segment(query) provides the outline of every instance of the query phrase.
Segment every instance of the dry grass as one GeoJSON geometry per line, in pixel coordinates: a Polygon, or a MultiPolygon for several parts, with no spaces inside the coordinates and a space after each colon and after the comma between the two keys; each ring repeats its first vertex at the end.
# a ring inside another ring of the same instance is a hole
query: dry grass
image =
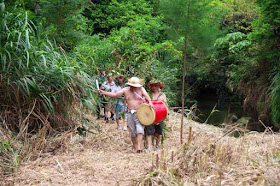
{"type": "Polygon", "coordinates": [[[257,133],[247,134],[243,137],[237,138],[226,136],[222,137],[224,134],[223,129],[203,124],[199,124],[193,121],[185,120],[184,142],[187,142],[188,136],[188,127],[192,126],[191,142],[180,146],[179,132],[180,118],[176,113],[172,113],[167,126],[173,130],[168,134],[163,146],[163,150],[139,154],[134,153],[131,149],[131,143],[127,132],[115,130],[116,124],[106,124],[102,121],[100,124],[101,133],[90,134],[86,137],[82,137],[74,133],[69,133],[62,146],[54,152],[44,152],[36,161],[28,161],[21,165],[17,172],[9,175],[5,175],[0,178],[0,183],[4,183],[12,185],[277,185],[280,181],[280,138],[279,134],[264,133],[257,133]]]}
{"type": "MultiPolygon", "coordinates": [[[[137,179],[145,175],[149,171],[151,155],[147,153],[137,154],[131,150],[131,143],[127,131],[120,131],[115,129],[117,125],[113,124],[105,124],[102,120],[101,123],[101,133],[97,133],[93,135],[89,133],[87,137],[82,137],[73,133],[69,136],[67,145],[65,142],[64,150],[57,151],[56,153],[48,152],[41,154],[41,157],[34,161],[28,161],[21,165],[21,166],[16,173],[2,177],[2,182],[0,177],[0,183],[7,183],[14,185],[113,185],[117,184],[124,185],[132,185],[137,183],[137,179]]],[[[92,127],[89,128],[93,131],[92,127]]]]}
{"type": "MultiPolygon", "coordinates": [[[[193,131],[191,135],[191,141],[183,145],[178,149],[167,151],[161,160],[159,167],[155,169],[153,173],[146,176],[140,183],[142,185],[279,185],[280,181],[280,135],[268,131],[265,133],[256,133],[246,134],[239,138],[224,136],[221,129],[211,127],[206,125],[198,124],[189,121],[189,126],[192,126],[193,131]]],[[[179,121],[178,117],[173,117],[174,120],[170,123],[173,127],[173,136],[175,132],[179,136],[178,132],[179,128],[179,121]]],[[[186,138],[189,135],[185,134],[186,138]]]]}

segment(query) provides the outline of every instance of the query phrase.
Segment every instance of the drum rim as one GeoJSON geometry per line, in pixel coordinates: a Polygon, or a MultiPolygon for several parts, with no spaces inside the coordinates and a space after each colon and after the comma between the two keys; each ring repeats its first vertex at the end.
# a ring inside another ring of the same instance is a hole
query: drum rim
{"type": "MultiPolygon", "coordinates": [[[[156,114],[155,111],[153,107],[151,107],[151,109],[153,113],[153,120],[151,124],[146,124],[139,122],[143,125],[148,126],[153,124],[156,118],[156,114]]],[[[143,105],[148,106],[149,108],[149,104],[145,103],[142,103],[137,110],[143,105]]],[[[139,121],[140,121],[138,116],[137,116],[139,121]]],[[[139,113],[138,111],[137,114],[139,113]]]]}

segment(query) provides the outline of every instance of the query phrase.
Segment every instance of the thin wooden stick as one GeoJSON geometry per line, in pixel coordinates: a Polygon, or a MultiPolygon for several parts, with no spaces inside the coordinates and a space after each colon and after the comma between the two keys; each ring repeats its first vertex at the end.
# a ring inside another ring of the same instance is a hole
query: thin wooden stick
{"type": "Polygon", "coordinates": [[[156,157],[156,168],[159,168],[159,156],[157,152],[156,157]]]}
{"type": "Polygon", "coordinates": [[[266,130],[272,132],[273,134],[273,130],[269,127],[267,127],[260,119],[259,121],[265,128],[265,132],[266,130]]]}
{"type": "Polygon", "coordinates": [[[190,125],[189,129],[188,142],[189,143],[190,143],[192,134],[192,127],[190,125]]]}

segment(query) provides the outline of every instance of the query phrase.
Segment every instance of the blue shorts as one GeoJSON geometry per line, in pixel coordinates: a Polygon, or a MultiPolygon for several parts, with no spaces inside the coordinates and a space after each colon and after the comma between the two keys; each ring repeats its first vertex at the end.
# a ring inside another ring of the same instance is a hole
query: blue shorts
{"type": "MultiPolygon", "coordinates": [[[[124,112],[124,105],[122,104],[114,104],[115,109],[116,113],[116,119],[121,119],[120,114],[120,113],[124,112]]],[[[127,117],[127,114],[125,112],[124,119],[128,118],[127,117]]]]}

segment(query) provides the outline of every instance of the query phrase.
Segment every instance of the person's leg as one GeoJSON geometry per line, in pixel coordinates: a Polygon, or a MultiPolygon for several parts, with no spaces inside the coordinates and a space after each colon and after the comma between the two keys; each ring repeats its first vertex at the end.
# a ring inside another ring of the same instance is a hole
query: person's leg
{"type": "Polygon", "coordinates": [[[116,104],[115,108],[116,116],[117,129],[121,130],[119,129],[121,129],[120,122],[121,118],[120,115],[121,109],[121,105],[120,104],[116,104]]]}
{"type": "Polygon", "coordinates": [[[128,126],[129,138],[131,135],[131,130],[128,126]]]}
{"type": "Polygon", "coordinates": [[[162,122],[157,125],[155,125],[155,136],[154,134],[156,141],[156,148],[159,149],[160,141],[161,143],[162,131],[163,123],[162,122]]]}
{"type": "Polygon", "coordinates": [[[117,129],[121,130],[120,121],[119,119],[116,119],[117,127],[117,129]]]}
{"type": "Polygon", "coordinates": [[[136,125],[136,131],[137,137],[136,141],[137,145],[137,152],[141,152],[142,150],[142,146],[144,131],[144,127],[139,121],[137,117],[137,114],[135,113],[133,114],[134,118],[134,121],[136,125]]]}
{"type": "Polygon", "coordinates": [[[145,127],[146,129],[145,133],[146,135],[147,148],[148,150],[152,150],[152,137],[155,133],[155,129],[154,125],[150,125],[145,127]]]}
{"type": "Polygon", "coordinates": [[[106,103],[106,119],[107,117],[106,123],[109,123],[109,119],[110,119],[113,108],[112,110],[112,103],[110,102],[108,103],[106,103]]]}
{"type": "Polygon", "coordinates": [[[113,122],[115,120],[114,115],[114,111],[113,110],[109,113],[111,113],[111,117],[110,117],[113,122]]]}
{"type": "Polygon", "coordinates": [[[156,147],[159,147],[161,140],[161,136],[163,135],[160,135],[156,133],[155,132],[156,145],[156,147]]]}
{"type": "Polygon", "coordinates": [[[96,108],[97,118],[98,119],[100,119],[101,105],[98,103],[96,108]]]}
{"type": "Polygon", "coordinates": [[[110,114],[110,119],[113,121],[115,121],[114,115],[115,111],[114,107],[113,109],[113,104],[111,103],[110,102],[111,106],[111,111],[110,109],[111,113],[110,111],[111,116],[110,114]]]}
{"type": "MultiPolygon", "coordinates": [[[[123,126],[123,130],[125,130],[126,132],[127,128],[127,112],[126,112],[124,113],[123,126]]],[[[127,111],[127,107],[126,110],[127,111]]],[[[124,110],[123,108],[122,110],[124,110]]]]}
{"type": "Polygon", "coordinates": [[[148,135],[146,136],[147,148],[148,150],[152,150],[152,135],[148,135]]]}
{"type": "Polygon", "coordinates": [[[110,110],[109,106],[111,106],[109,104],[111,103],[105,103],[105,119],[106,123],[109,123],[109,118],[110,110]]]}
{"type": "Polygon", "coordinates": [[[136,145],[137,143],[137,151],[141,152],[142,150],[143,135],[144,134],[138,133],[137,135],[136,145]]]}
{"type": "Polygon", "coordinates": [[[111,103],[109,103],[109,111],[110,109],[109,116],[110,114],[109,118],[111,121],[115,121],[114,116],[114,111],[113,104],[111,103]]]}
{"type": "Polygon", "coordinates": [[[124,119],[123,122],[123,130],[126,131],[127,129],[127,119],[124,119]]]}
{"type": "Polygon", "coordinates": [[[101,102],[101,112],[100,115],[101,117],[105,117],[105,105],[104,102],[101,102]],[[102,113],[104,113],[102,114],[102,113]],[[102,112],[103,111],[103,112],[102,112]]]}
{"type": "Polygon", "coordinates": [[[136,131],[136,126],[133,118],[133,114],[129,113],[128,114],[127,122],[128,124],[129,132],[133,146],[133,150],[137,150],[137,146],[136,131]]]}
{"type": "Polygon", "coordinates": [[[138,149],[137,137],[131,137],[131,138],[133,145],[133,150],[135,151],[139,150],[138,149]]]}

